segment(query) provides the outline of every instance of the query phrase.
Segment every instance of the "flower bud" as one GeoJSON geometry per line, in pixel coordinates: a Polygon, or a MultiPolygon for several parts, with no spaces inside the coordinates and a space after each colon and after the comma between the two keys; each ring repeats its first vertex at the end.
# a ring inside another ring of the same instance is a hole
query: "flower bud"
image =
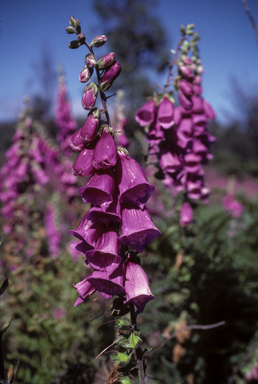
{"type": "Polygon", "coordinates": [[[95,37],[92,41],[90,45],[93,47],[99,47],[103,45],[104,45],[107,40],[107,37],[104,35],[99,35],[95,37]]]}
{"type": "Polygon", "coordinates": [[[82,105],[84,109],[89,110],[93,108],[95,104],[97,98],[98,92],[98,85],[93,82],[92,82],[85,86],[82,99],[82,105]]]}
{"type": "Polygon", "coordinates": [[[69,43],[69,48],[72,49],[76,49],[80,47],[81,45],[81,44],[78,40],[74,40],[69,43]]]}
{"type": "Polygon", "coordinates": [[[68,34],[72,34],[76,32],[75,31],[73,27],[71,26],[70,26],[65,29],[68,34]]]}
{"type": "Polygon", "coordinates": [[[83,33],[79,33],[77,37],[78,40],[80,44],[81,45],[85,43],[86,39],[85,35],[83,33]]]}
{"type": "Polygon", "coordinates": [[[91,54],[87,54],[85,58],[85,61],[88,66],[92,68],[94,68],[96,66],[97,62],[94,55],[90,53],[91,54]]]}
{"type": "Polygon", "coordinates": [[[70,17],[69,22],[69,23],[71,26],[75,26],[75,18],[74,17],[70,17]]]}
{"type": "Polygon", "coordinates": [[[121,71],[121,66],[119,62],[117,61],[115,61],[112,66],[107,69],[104,74],[101,80],[100,89],[101,92],[104,92],[108,90],[111,86],[114,81],[119,75],[121,71]]]}
{"type": "Polygon", "coordinates": [[[94,113],[90,113],[82,128],[81,129],[81,138],[84,143],[88,143],[93,141],[96,137],[98,132],[99,122],[99,109],[94,109],[96,110],[92,112],[94,113]]]}
{"type": "Polygon", "coordinates": [[[98,61],[98,65],[99,69],[103,69],[110,66],[114,63],[115,59],[115,54],[116,53],[113,52],[109,53],[103,57],[98,61]]]}
{"type": "Polygon", "coordinates": [[[87,82],[91,77],[93,73],[93,68],[92,68],[87,65],[85,65],[80,73],[79,77],[79,81],[83,83],[87,82]]]}

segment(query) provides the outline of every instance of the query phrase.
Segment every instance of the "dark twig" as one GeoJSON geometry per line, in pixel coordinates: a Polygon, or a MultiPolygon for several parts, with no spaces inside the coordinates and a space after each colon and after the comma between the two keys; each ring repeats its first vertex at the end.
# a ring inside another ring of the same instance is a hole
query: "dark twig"
{"type": "Polygon", "coordinates": [[[255,33],[255,36],[257,45],[258,47],[258,28],[254,19],[254,17],[253,17],[249,7],[246,0],[242,0],[243,5],[246,13],[250,21],[255,33]]]}

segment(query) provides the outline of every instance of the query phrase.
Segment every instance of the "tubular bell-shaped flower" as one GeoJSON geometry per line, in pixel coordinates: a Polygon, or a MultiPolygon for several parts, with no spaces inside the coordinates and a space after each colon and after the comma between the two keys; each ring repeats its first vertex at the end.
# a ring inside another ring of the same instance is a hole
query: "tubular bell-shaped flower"
{"type": "Polygon", "coordinates": [[[92,203],[97,206],[101,206],[103,204],[107,202],[113,202],[113,194],[115,190],[115,183],[113,171],[112,169],[107,169],[105,170],[97,170],[93,175],[88,182],[86,186],[79,189],[79,193],[80,193],[84,202],[92,203]]]}
{"type": "Polygon", "coordinates": [[[122,234],[119,238],[121,243],[132,247],[141,253],[147,244],[149,244],[153,240],[158,237],[161,233],[155,226],[152,221],[151,217],[146,207],[143,210],[137,207],[130,205],[122,204],[122,223],[121,228],[122,234]]]}
{"type": "Polygon", "coordinates": [[[139,164],[133,159],[123,152],[119,151],[119,158],[116,167],[116,183],[117,183],[120,195],[119,199],[120,203],[132,204],[143,208],[145,204],[151,195],[155,188],[153,185],[149,184],[146,177],[144,172],[139,164]]]}
{"type": "Polygon", "coordinates": [[[100,138],[97,143],[95,149],[93,159],[93,164],[96,169],[107,169],[112,167],[116,165],[118,158],[117,150],[115,142],[113,137],[110,132],[110,129],[107,127],[105,127],[100,138]]]}
{"type": "Polygon", "coordinates": [[[129,258],[126,265],[125,289],[126,297],[126,303],[130,304],[130,303],[134,304],[137,308],[138,312],[139,313],[143,312],[146,303],[155,298],[150,289],[148,278],[146,274],[140,265],[134,262],[129,258]]]}

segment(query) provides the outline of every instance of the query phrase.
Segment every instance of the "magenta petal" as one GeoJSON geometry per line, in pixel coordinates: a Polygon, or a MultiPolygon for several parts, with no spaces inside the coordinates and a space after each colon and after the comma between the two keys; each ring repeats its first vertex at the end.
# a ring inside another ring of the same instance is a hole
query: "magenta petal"
{"type": "Polygon", "coordinates": [[[199,96],[193,95],[192,98],[193,105],[191,111],[191,112],[196,113],[201,113],[199,114],[203,113],[203,99],[199,96]]]}
{"type": "Polygon", "coordinates": [[[201,167],[200,164],[201,160],[202,160],[201,156],[198,155],[194,153],[189,153],[184,156],[185,166],[184,168],[187,173],[195,173],[199,171],[201,167]]]}
{"type": "Polygon", "coordinates": [[[179,87],[182,92],[187,96],[192,96],[193,94],[193,87],[191,83],[184,79],[180,79],[179,82],[179,87]]]}
{"type": "Polygon", "coordinates": [[[75,151],[79,152],[84,148],[84,144],[81,138],[81,127],[78,131],[73,134],[70,140],[70,147],[75,151]]]}
{"type": "Polygon", "coordinates": [[[174,126],[174,118],[173,120],[174,114],[174,106],[167,96],[166,95],[159,105],[157,115],[157,120],[161,127],[165,128],[163,129],[169,129],[173,124],[174,126]]]}
{"type": "Polygon", "coordinates": [[[137,308],[139,313],[143,312],[144,306],[145,308],[146,303],[155,298],[150,289],[148,278],[146,274],[139,264],[134,263],[129,260],[127,263],[126,270],[125,289],[126,295],[126,299],[125,303],[133,303],[137,308]]]}
{"type": "Polygon", "coordinates": [[[154,121],[155,117],[156,108],[156,104],[154,98],[143,105],[143,107],[136,111],[135,119],[141,126],[145,126],[148,125],[154,121]]]}
{"type": "Polygon", "coordinates": [[[96,137],[98,132],[99,120],[92,114],[90,114],[87,118],[82,128],[81,129],[81,138],[84,143],[89,143],[93,141],[96,137]]]}
{"type": "Polygon", "coordinates": [[[123,205],[122,210],[122,223],[121,227],[122,235],[119,239],[121,243],[132,247],[138,251],[138,252],[142,252],[145,246],[161,234],[161,232],[157,229],[153,223],[150,215],[147,208],[142,209],[128,205],[123,205]]]}
{"type": "Polygon", "coordinates": [[[121,261],[121,256],[119,255],[120,249],[120,244],[118,240],[118,236],[115,231],[107,230],[98,240],[94,250],[91,250],[86,253],[86,257],[88,262],[90,266],[96,270],[101,271],[106,271],[110,274],[116,269],[121,261]]]}
{"type": "Polygon", "coordinates": [[[211,120],[215,119],[216,115],[216,114],[213,109],[211,105],[205,100],[203,102],[203,107],[204,113],[209,120],[211,120]]]}
{"type": "Polygon", "coordinates": [[[85,215],[76,230],[71,230],[67,232],[72,235],[81,240],[84,240],[90,246],[89,249],[93,248],[97,240],[101,235],[103,231],[103,224],[100,222],[94,223],[86,218],[86,215],[85,215]]]}
{"type": "Polygon", "coordinates": [[[82,281],[73,286],[77,291],[80,297],[77,300],[74,305],[75,307],[79,304],[81,304],[84,300],[86,298],[95,292],[96,290],[88,281],[88,277],[82,281]]]}
{"type": "Polygon", "coordinates": [[[180,212],[180,225],[183,226],[187,225],[192,223],[193,219],[193,211],[191,205],[187,202],[185,202],[182,206],[180,212]]]}
{"type": "Polygon", "coordinates": [[[121,212],[120,205],[118,201],[118,194],[114,192],[113,198],[113,202],[111,203],[104,203],[100,208],[98,207],[94,207],[94,206],[87,212],[86,217],[94,222],[100,221],[104,223],[107,227],[111,222],[116,222],[120,223],[121,221],[121,212]]]}
{"type": "Polygon", "coordinates": [[[122,262],[117,269],[109,276],[108,272],[102,271],[94,271],[88,279],[89,282],[101,293],[107,294],[112,296],[121,294],[124,290],[123,281],[123,275],[124,275],[122,262]]]}
{"type": "Polygon", "coordinates": [[[178,92],[178,98],[181,106],[186,110],[188,110],[192,108],[193,104],[191,98],[187,97],[180,89],[178,92]]]}
{"type": "Polygon", "coordinates": [[[155,144],[159,144],[161,141],[165,141],[165,134],[164,130],[158,122],[153,122],[149,127],[149,131],[147,135],[147,139],[149,143],[155,144]]]}
{"type": "Polygon", "coordinates": [[[75,161],[74,162],[72,169],[74,175],[83,177],[88,176],[90,176],[95,170],[93,163],[94,150],[95,144],[94,145],[90,144],[88,147],[83,149],[77,157],[75,161]]]}
{"type": "Polygon", "coordinates": [[[165,145],[163,145],[161,146],[160,155],[160,167],[166,172],[173,173],[177,171],[182,168],[182,164],[177,155],[171,153],[170,148],[165,145]]]}
{"type": "Polygon", "coordinates": [[[111,167],[116,165],[117,161],[118,158],[116,145],[113,137],[110,133],[109,129],[105,128],[101,136],[96,145],[93,160],[93,164],[96,169],[106,169],[111,168],[111,167]]]}
{"type": "Polygon", "coordinates": [[[154,186],[148,183],[147,179],[143,170],[139,164],[135,160],[123,153],[119,152],[119,159],[117,163],[116,170],[116,181],[119,191],[120,195],[119,199],[120,203],[132,204],[143,208],[145,204],[153,192],[155,188],[154,186]]]}
{"type": "Polygon", "coordinates": [[[83,200],[86,204],[88,202],[94,205],[99,206],[107,202],[113,202],[113,194],[115,190],[115,185],[114,174],[111,168],[110,169],[102,170],[96,171],[90,179],[85,187],[79,189],[79,192],[83,200]]]}

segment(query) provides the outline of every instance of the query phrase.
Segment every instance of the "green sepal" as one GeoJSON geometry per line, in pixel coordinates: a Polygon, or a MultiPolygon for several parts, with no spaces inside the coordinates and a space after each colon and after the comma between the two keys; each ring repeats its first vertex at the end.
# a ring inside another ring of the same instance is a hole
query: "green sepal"
{"type": "Polygon", "coordinates": [[[0,329],[0,336],[1,336],[6,332],[10,325],[13,319],[14,318],[10,318],[10,319],[6,321],[2,327],[0,329]]]}
{"type": "Polygon", "coordinates": [[[140,336],[139,336],[134,333],[132,333],[129,338],[130,347],[134,349],[136,349],[140,347],[143,341],[140,336]]]}
{"type": "Polygon", "coordinates": [[[181,35],[185,35],[186,31],[186,29],[184,25],[181,25],[180,27],[180,31],[181,35]]]}
{"type": "Polygon", "coordinates": [[[131,324],[129,319],[126,317],[121,317],[117,319],[116,320],[116,326],[121,330],[129,330],[131,328],[131,324]]]}
{"type": "Polygon", "coordinates": [[[130,355],[125,354],[127,353],[122,353],[120,352],[114,355],[111,355],[111,358],[114,362],[116,364],[120,367],[124,367],[130,363],[132,357],[132,353],[130,353],[130,355]]]}

